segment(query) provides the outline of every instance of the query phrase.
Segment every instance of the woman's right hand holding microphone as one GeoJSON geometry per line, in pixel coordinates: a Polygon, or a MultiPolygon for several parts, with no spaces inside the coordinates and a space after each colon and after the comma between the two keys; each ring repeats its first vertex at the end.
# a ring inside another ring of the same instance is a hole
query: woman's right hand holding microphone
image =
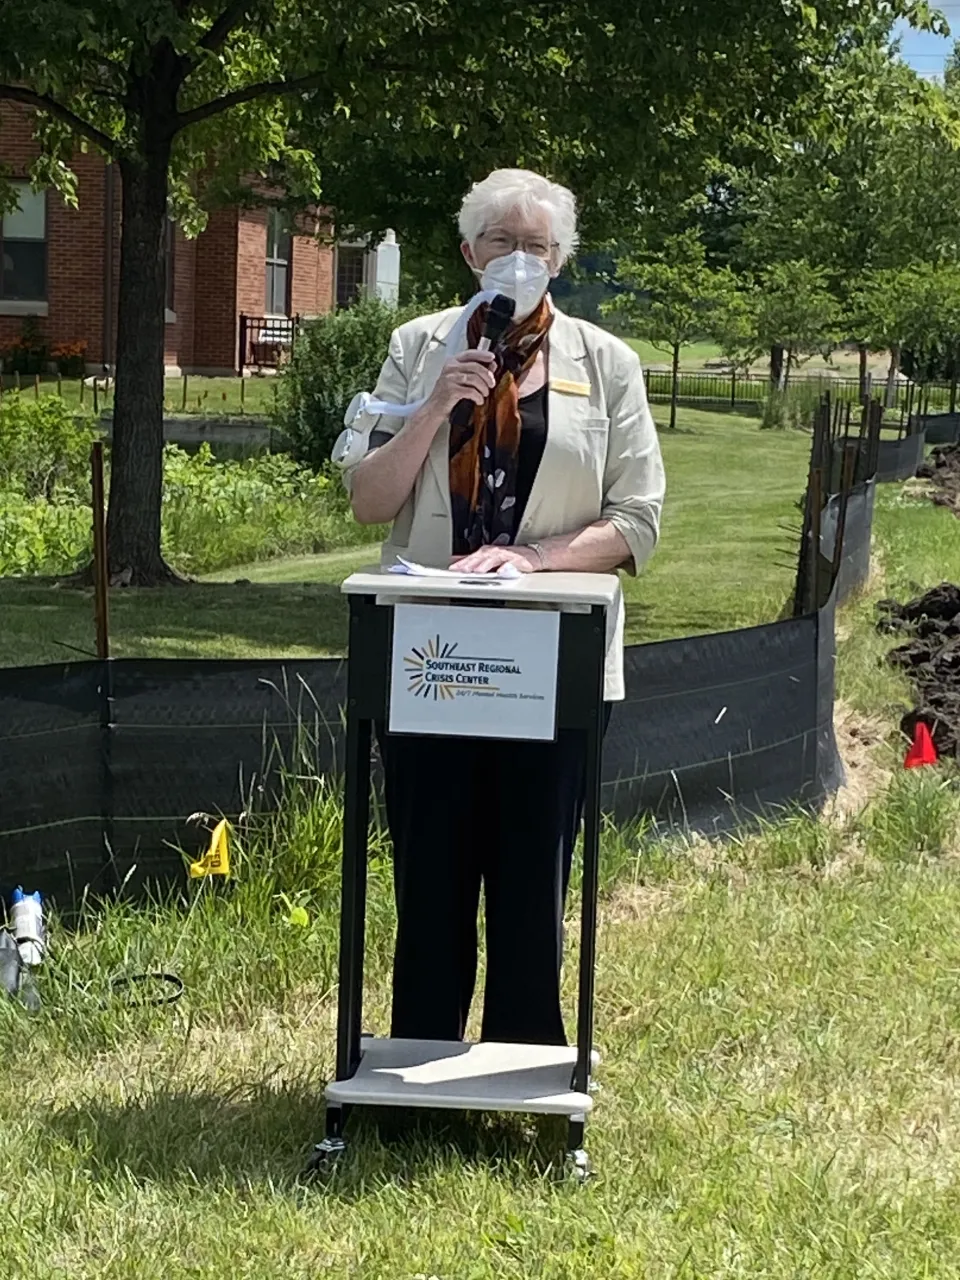
{"type": "Polygon", "coordinates": [[[494,370],[497,358],[493,352],[470,349],[446,361],[434,387],[423,408],[440,422],[446,419],[459,401],[466,399],[478,405],[483,404],[496,385],[494,370]]]}

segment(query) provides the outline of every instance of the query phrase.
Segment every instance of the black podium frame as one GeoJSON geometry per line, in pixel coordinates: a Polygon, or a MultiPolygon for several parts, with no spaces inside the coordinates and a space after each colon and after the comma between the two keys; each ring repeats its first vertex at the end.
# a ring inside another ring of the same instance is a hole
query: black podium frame
{"type": "MultiPolygon", "coordinates": [[[[378,603],[375,593],[350,595],[348,687],[346,717],[345,795],[340,926],[336,1081],[352,1078],[361,1062],[361,1041],[372,735],[374,722],[387,720],[389,713],[394,603],[378,603]]],[[[550,606],[560,612],[556,728],[582,732],[586,739],[586,780],[584,810],[583,876],[576,1061],[571,1086],[579,1093],[589,1092],[592,1061],[594,990],[599,860],[601,767],[606,611],[603,605],[590,605],[587,612],[568,612],[556,603],[550,606]]],[[[316,1148],[316,1163],[343,1150],[347,1115],[353,1104],[326,1103],[326,1140],[316,1148]]],[[[569,1119],[568,1152],[579,1166],[586,1162],[582,1149],[586,1115],[569,1119]]],[[[501,598],[496,600],[456,600],[457,604],[487,609],[511,606],[501,598]]]]}

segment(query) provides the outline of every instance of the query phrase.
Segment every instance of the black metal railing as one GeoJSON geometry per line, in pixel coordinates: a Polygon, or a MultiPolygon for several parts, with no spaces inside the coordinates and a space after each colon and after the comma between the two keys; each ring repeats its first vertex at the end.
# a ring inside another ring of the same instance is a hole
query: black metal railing
{"type": "MultiPolygon", "coordinates": [[[[685,404],[717,405],[732,408],[760,405],[771,393],[771,383],[768,375],[707,371],[681,371],[678,378],[678,400],[685,404]]],[[[899,379],[894,386],[888,409],[926,412],[947,411],[956,393],[949,383],[930,384],[922,388],[899,379]]],[[[814,397],[828,393],[834,402],[859,403],[861,399],[861,385],[858,377],[838,377],[817,373],[793,373],[788,386],[793,393],[808,392],[814,397]]],[[[674,380],[669,370],[650,369],[645,372],[648,397],[654,403],[670,402],[674,380]]],[[[870,396],[885,395],[885,379],[873,378],[870,396]]]]}
{"type": "Polygon", "coordinates": [[[300,323],[300,316],[281,318],[249,315],[242,313],[239,318],[238,364],[240,374],[248,367],[277,369],[289,355],[295,342],[300,323]]]}

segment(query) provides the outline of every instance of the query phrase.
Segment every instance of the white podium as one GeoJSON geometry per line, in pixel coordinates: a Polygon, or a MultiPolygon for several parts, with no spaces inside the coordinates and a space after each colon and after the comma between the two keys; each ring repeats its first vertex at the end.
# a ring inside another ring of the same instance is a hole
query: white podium
{"type": "Polygon", "coordinates": [[[585,1176],[589,1168],[583,1148],[585,1120],[593,1105],[589,1079],[596,1060],[592,1045],[600,816],[601,749],[607,613],[619,605],[620,582],[615,575],[544,573],[513,578],[456,579],[371,572],[353,575],[343,585],[350,607],[336,1075],[326,1090],[326,1138],[316,1147],[309,1168],[315,1171],[344,1152],[344,1125],[353,1106],[419,1107],[520,1112],[566,1116],[569,1120],[567,1154],[576,1176],[585,1176]],[[553,741],[559,728],[582,732],[586,741],[583,887],[576,1047],[378,1039],[361,1036],[372,726],[380,720],[393,732],[553,741]]]}

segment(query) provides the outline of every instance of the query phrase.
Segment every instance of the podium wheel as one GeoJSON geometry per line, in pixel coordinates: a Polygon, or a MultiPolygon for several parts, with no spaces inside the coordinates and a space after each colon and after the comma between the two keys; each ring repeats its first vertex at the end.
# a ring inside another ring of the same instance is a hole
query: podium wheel
{"type": "Polygon", "coordinates": [[[564,1168],[568,1178],[577,1185],[583,1186],[594,1177],[594,1172],[586,1151],[582,1147],[567,1152],[564,1168]]]}
{"type": "Polygon", "coordinates": [[[302,1178],[312,1180],[329,1176],[333,1172],[346,1149],[346,1142],[340,1137],[327,1137],[315,1146],[302,1172],[302,1178]]]}

